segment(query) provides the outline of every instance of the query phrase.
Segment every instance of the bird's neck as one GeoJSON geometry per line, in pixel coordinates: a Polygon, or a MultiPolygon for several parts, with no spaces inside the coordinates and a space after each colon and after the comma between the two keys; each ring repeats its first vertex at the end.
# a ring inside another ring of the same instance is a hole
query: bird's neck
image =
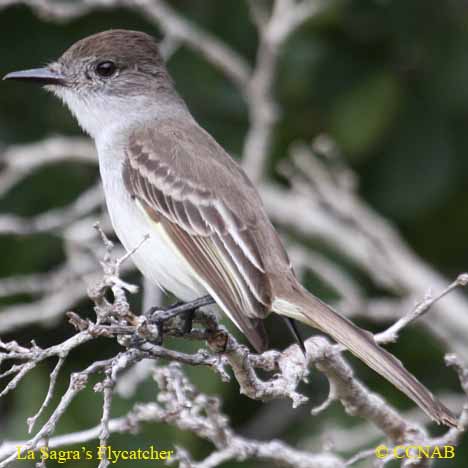
{"type": "Polygon", "coordinates": [[[175,92],[170,92],[135,95],[131,96],[96,95],[91,98],[85,98],[66,91],[60,96],[77,120],[82,129],[94,139],[97,145],[102,141],[114,138],[119,139],[119,134],[123,136],[133,129],[149,122],[170,117],[191,118],[190,112],[184,102],[175,92]]]}

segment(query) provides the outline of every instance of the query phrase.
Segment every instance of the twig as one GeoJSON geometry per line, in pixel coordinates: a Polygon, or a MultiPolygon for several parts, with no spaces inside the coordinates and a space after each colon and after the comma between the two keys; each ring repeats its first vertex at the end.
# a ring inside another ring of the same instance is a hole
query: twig
{"type": "MultiPolygon", "coordinates": [[[[148,18],[156,20],[166,33],[177,40],[182,41],[205,57],[229,78],[241,88],[245,88],[250,72],[250,68],[246,60],[218,38],[201,29],[177,13],[170,7],[168,3],[162,0],[154,0],[152,1],[145,0],[137,2],[148,18]]],[[[133,5],[135,2],[129,1],[125,3],[133,5]]]]}
{"type": "Polygon", "coordinates": [[[255,23],[258,30],[259,44],[257,52],[256,64],[245,89],[245,96],[249,111],[250,125],[245,139],[243,153],[243,165],[247,173],[254,182],[259,182],[264,176],[266,162],[269,156],[274,128],[279,116],[278,106],[272,95],[277,64],[282,47],[291,33],[301,25],[317,14],[325,3],[320,0],[304,0],[300,2],[276,0],[273,5],[269,18],[266,10],[257,5],[255,1],[249,1],[251,9],[254,13],[255,23]]]}
{"type": "MultiPolygon", "coordinates": [[[[101,421],[101,428],[99,438],[99,446],[103,448],[108,446],[109,436],[110,438],[109,425],[111,410],[111,406],[115,382],[112,377],[112,367],[106,370],[106,376],[103,382],[97,386],[95,386],[95,391],[103,391],[103,409],[101,421]]],[[[107,456],[107,450],[105,450],[99,464],[99,468],[106,468],[110,463],[107,456]]]]}
{"type": "Polygon", "coordinates": [[[31,433],[37,420],[42,414],[52,400],[58,376],[63,365],[69,353],[64,354],[59,356],[57,363],[49,377],[49,387],[45,398],[41,406],[38,411],[34,416],[27,419],[28,433],[31,433]]]}
{"type": "Polygon", "coordinates": [[[426,295],[425,299],[421,302],[409,313],[405,315],[385,331],[376,335],[375,338],[377,342],[384,343],[395,342],[398,338],[399,332],[405,327],[423,315],[438,301],[447,295],[455,289],[459,287],[465,287],[468,283],[468,273],[464,273],[459,275],[455,281],[454,281],[440,293],[433,297],[431,293],[426,295]]]}

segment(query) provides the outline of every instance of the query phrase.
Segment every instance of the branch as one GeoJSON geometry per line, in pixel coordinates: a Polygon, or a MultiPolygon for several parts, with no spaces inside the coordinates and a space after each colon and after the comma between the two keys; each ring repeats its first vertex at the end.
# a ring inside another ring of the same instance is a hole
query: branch
{"type": "Polygon", "coordinates": [[[410,313],[405,315],[384,332],[377,334],[375,340],[381,343],[387,343],[394,342],[397,340],[399,332],[405,327],[410,324],[423,315],[437,302],[456,288],[468,286],[468,273],[464,273],[459,275],[455,281],[453,282],[440,293],[433,297],[430,292],[427,294],[423,301],[418,304],[410,313]]]}
{"type": "MultiPolygon", "coordinates": [[[[283,352],[269,351],[259,355],[252,354],[221,326],[211,314],[200,311],[196,312],[194,321],[205,326],[187,332],[178,314],[210,303],[211,298],[204,298],[185,305],[178,305],[167,310],[159,309],[142,316],[136,316],[131,312],[125,292],[135,293],[136,288],[120,279],[120,268],[146,240],[146,237],[131,251],[116,259],[112,255],[113,245],[100,227],[96,226],[105,246],[105,253],[102,262],[103,278],[88,291],[94,304],[97,318],[96,322],[82,319],[74,313],[69,313],[70,322],[79,330],[77,334],[60,344],[43,350],[34,343],[30,348],[21,346],[14,342],[4,343],[0,341],[0,363],[13,363],[1,377],[10,379],[0,396],[14,390],[24,377],[41,362],[52,357],[58,357],[59,361],[51,374],[49,388],[43,403],[35,416],[28,420],[30,431],[51,400],[59,373],[67,354],[87,342],[103,337],[116,339],[126,349],[110,359],[93,363],[82,371],[72,374],[68,388],[48,420],[31,439],[21,444],[23,453],[27,450],[36,450],[43,444],[50,443],[57,423],[79,392],[86,387],[90,375],[99,372],[105,373],[103,382],[94,388],[104,393],[103,410],[98,436],[102,445],[106,445],[112,431],[121,430],[111,421],[110,407],[118,373],[143,359],[167,359],[173,363],[167,367],[155,370],[155,377],[161,390],[167,394],[175,394],[178,398],[159,396],[159,401],[168,405],[165,413],[157,403],[145,404],[143,416],[138,407],[126,420],[126,427],[134,427],[137,421],[153,420],[162,421],[196,433],[212,442],[217,451],[200,464],[191,463],[183,451],[179,451],[180,466],[215,466],[225,460],[249,457],[279,461],[288,466],[309,466],[311,455],[287,448],[280,442],[261,443],[244,439],[234,434],[225,417],[219,412],[219,401],[205,396],[198,398],[195,390],[174,362],[211,367],[225,382],[230,379],[224,367],[229,364],[242,392],[251,398],[264,401],[281,398],[290,399],[295,407],[305,403],[308,399],[296,391],[312,364],[326,375],[330,383],[330,396],[324,404],[312,411],[313,416],[324,410],[335,400],[339,400],[349,414],[362,417],[370,421],[396,443],[426,441],[427,437],[422,427],[409,422],[381,398],[372,393],[354,377],[351,369],[341,356],[337,346],[332,346],[322,337],[313,337],[306,340],[307,358],[296,344],[283,352]],[[190,355],[163,347],[161,340],[166,336],[206,341],[212,353],[202,350],[190,355]],[[268,378],[259,378],[258,369],[269,374],[268,378]],[[113,301],[109,301],[106,297],[108,289],[113,292],[113,301]],[[202,408],[207,420],[200,420],[199,415],[202,408]],[[190,407],[182,400],[193,397],[190,407]],[[194,408],[195,413],[187,412],[187,408],[194,408]]],[[[10,444],[6,443],[0,451],[4,454],[0,468],[8,466],[17,456],[16,450],[9,451],[10,444]]],[[[311,458],[319,466],[332,462],[341,467],[341,461],[334,456],[316,455],[311,458]]],[[[462,429],[451,429],[450,438],[457,441],[462,429]]],[[[101,468],[108,465],[109,460],[101,460],[101,468]]],[[[89,430],[81,434],[89,438],[89,430]]]]}
{"type": "MultiPolygon", "coordinates": [[[[173,363],[166,367],[155,367],[154,378],[159,388],[158,403],[137,404],[126,416],[109,420],[107,424],[109,433],[122,433],[135,432],[143,423],[156,422],[169,424],[181,430],[191,432],[209,441],[217,450],[201,462],[193,462],[185,452],[180,450],[175,460],[181,461],[179,466],[190,466],[194,468],[202,468],[215,467],[226,461],[251,459],[278,463],[286,467],[344,468],[344,464],[339,457],[327,453],[315,454],[295,449],[279,441],[264,442],[247,439],[235,433],[230,427],[228,418],[222,413],[220,403],[217,398],[200,393],[186,377],[178,364],[173,363]],[[186,465],[188,458],[190,464],[186,465]]],[[[81,444],[99,438],[103,428],[99,425],[84,431],[50,438],[48,444],[50,448],[65,447],[74,444],[81,444]]],[[[16,450],[16,446],[23,446],[27,441],[12,441],[4,444],[0,449],[0,458],[10,451],[16,450]]]]}
{"type": "Polygon", "coordinates": [[[243,165],[247,173],[254,182],[258,182],[263,178],[266,164],[271,150],[273,131],[279,116],[278,106],[273,97],[273,86],[276,74],[276,70],[282,47],[290,36],[300,25],[316,16],[325,4],[322,0],[304,0],[300,2],[289,0],[275,0],[269,19],[267,11],[263,11],[255,0],[250,0],[249,5],[258,30],[259,44],[257,51],[256,65],[246,88],[246,100],[249,110],[250,126],[245,139],[243,153],[243,165]]]}
{"type": "MultiPolygon", "coordinates": [[[[216,37],[203,30],[179,14],[173,9],[164,0],[155,0],[151,1],[141,1],[137,3],[148,18],[155,20],[167,35],[183,42],[198,52],[236,84],[241,89],[245,88],[250,72],[250,68],[246,60],[226,44],[216,37]]],[[[125,3],[130,6],[134,5],[134,1],[126,1],[125,3]]]]}
{"type": "MultiPolygon", "coordinates": [[[[319,240],[363,272],[377,285],[392,294],[403,298],[405,304],[425,295],[429,284],[433,289],[442,290],[446,289],[446,280],[415,255],[390,223],[375,212],[355,193],[347,175],[335,170],[337,166],[333,161],[323,162],[313,150],[304,144],[292,148],[295,164],[300,167],[288,168],[287,175],[293,187],[289,190],[266,182],[261,187],[261,195],[272,221],[304,238],[319,240]]],[[[468,347],[466,339],[468,324],[463,318],[468,304],[464,296],[454,291],[434,306],[437,311],[430,321],[421,321],[445,346],[463,356],[468,356],[468,347]]],[[[373,314],[371,308],[360,313],[368,319],[380,321],[382,317],[373,314]]],[[[398,309],[389,312],[392,318],[398,313],[398,309]]]]}

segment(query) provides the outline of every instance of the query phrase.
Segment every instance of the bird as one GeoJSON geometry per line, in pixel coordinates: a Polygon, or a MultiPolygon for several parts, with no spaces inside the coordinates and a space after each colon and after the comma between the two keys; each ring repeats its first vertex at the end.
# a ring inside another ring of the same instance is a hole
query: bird
{"type": "MultiPolygon", "coordinates": [[[[148,280],[185,302],[210,294],[220,309],[246,337],[258,353],[268,348],[263,320],[271,313],[301,322],[330,336],[409,397],[431,418],[439,424],[457,427],[457,421],[450,411],[390,353],[376,343],[371,333],[359,327],[304,288],[298,279],[280,237],[268,217],[259,193],[242,168],[205,129],[198,124],[178,92],[161,55],[157,41],[150,35],[137,31],[114,29],[92,35],[76,42],[55,61],[45,67],[9,73],[3,79],[35,81],[63,101],[82,128],[95,142],[106,203],[114,231],[127,251],[134,249],[146,235],[150,237],[131,255],[135,265],[148,280]]],[[[207,100],[211,91],[206,89],[207,100]]]]}

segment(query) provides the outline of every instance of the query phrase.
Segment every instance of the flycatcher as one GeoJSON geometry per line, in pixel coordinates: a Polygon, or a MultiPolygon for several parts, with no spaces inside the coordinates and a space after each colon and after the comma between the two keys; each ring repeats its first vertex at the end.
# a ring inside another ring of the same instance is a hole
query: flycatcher
{"type": "Polygon", "coordinates": [[[269,220],[257,191],[239,165],[194,119],[183,100],[177,93],[153,38],[144,33],[124,30],[112,30],[93,35],[74,44],[55,62],[44,68],[10,73],[3,78],[38,82],[62,99],[82,127],[95,141],[107,206],[115,232],[126,249],[131,250],[149,233],[149,238],[131,257],[144,276],[184,301],[191,301],[209,293],[221,309],[245,335],[258,352],[265,349],[266,341],[262,320],[271,312],[303,322],[328,334],[403,392],[437,422],[455,426],[457,422],[448,409],[440,402],[392,355],[376,344],[371,334],[355,325],[308,292],[298,281],[279,236],[269,220]]]}

